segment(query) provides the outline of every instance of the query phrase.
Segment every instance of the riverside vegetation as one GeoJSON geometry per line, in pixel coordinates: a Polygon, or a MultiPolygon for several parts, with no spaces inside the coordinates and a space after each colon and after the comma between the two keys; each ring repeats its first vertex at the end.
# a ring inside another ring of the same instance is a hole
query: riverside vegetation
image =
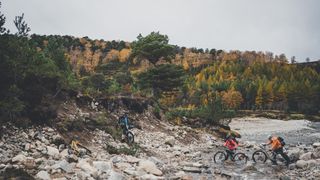
{"type": "MultiPolygon", "coordinates": [[[[257,114],[264,116],[298,117],[298,119],[309,118],[319,121],[320,87],[320,62],[296,63],[293,56],[290,64],[284,54],[276,55],[270,52],[209,50],[176,46],[169,43],[169,37],[158,32],[153,32],[145,36],[139,35],[135,42],[94,40],[69,36],[28,34],[31,30],[22,15],[15,18],[16,33],[12,33],[4,27],[7,18],[0,12],[0,137],[0,162],[1,178],[7,178],[12,174],[31,178],[36,177],[41,179],[60,178],[80,179],[105,178],[177,178],[223,176],[229,178],[247,173],[241,171],[236,176],[229,172],[224,173],[210,165],[205,159],[219,144],[218,136],[220,127],[228,129],[229,118],[239,115],[257,114]],[[132,148],[118,141],[119,133],[114,124],[125,109],[129,110],[138,128],[134,131],[138,141],[132,148]],[[66,154],[66,147],[71,136],[79,134],[83,142],[93,149],[93,157],[79,158],[66,154]]],[[[313,147],[299,147],[299,155],[305,151],[312,155],[302,170],[307,175],[318,177],[319,172],[314,165],[318,163],[318,144],[313,147]]],[[[294,169],[287,174],[291,176],[299,170],[294,169]]],[[[269,167],[266,171],[277,171],[269,167]]],[[[281,176],[275,172],[275,177],[281,176]]]]}

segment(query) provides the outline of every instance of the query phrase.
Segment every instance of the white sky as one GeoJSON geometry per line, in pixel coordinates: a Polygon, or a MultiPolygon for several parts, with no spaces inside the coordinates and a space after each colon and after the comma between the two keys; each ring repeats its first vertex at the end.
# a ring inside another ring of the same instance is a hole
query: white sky
{"type": "Polygon", "coordinates": [[[79,0],[0,0],[2,4],[1,11],[7,18],[6,26],[12,32],[16,32],[13,22],[15,16],[25,13],[25,19],[31,28],[31,33],[46,34],[72,35],[78,37],[87,36],[94,39],[134,41],[139,33],[146,35],[153,31],[158,31],[169,36],[171,44],[176,44],[180,46],[203,48],[212,48],[228,50],[245,50],[270,51],[276,54],[285,53],[287,57],[296,56],[298,61],[305,61],[306,56],[313,60],[320,60],[320,0],[195,0],[79,0]]]}

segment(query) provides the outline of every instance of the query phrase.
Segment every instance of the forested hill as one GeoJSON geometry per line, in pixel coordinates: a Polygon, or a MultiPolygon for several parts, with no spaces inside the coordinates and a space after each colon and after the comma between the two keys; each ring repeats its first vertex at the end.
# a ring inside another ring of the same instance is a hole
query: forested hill
{"type": "Polygon", "coordinates": [[[77,94],[95,98],[124,96],[141,97],[153,100],[153,111],[160,119],[160,114],[180,124],[182,117],[197,118],[203,119],[204,123],[212,123],[220,119],[234,116],[238,110],[278,110],[284,112],[296,112],[308,114],[318,114],[320,101],[320,85],[319,62],[299,64],[289,64],[285,54],[275,55],[271,52],[239,51],[226,51],[214,49],[202,49],[181,47],[169,44],[169,37],[158,32],[153,32],[145,36],[139,35],[134,42],[94,40],[85,37],[81,38],[54,35],[48,36],[28,35],[30,29],[21,16],[17,16],[14,22],[19,32],[12,34],[4,27],[5,18],[0,12],[0,112],[2,121],[15,120],[25,118],[35,121],[44,121],[55,118],[57,114],[56,109],[67,97],[77,94]]]}
{"type": "Polygon", "coordinates": [[[314,114],[319,112],[320,78],[317,63],[289,64],[285,55],[274,55],[269,52],[248,52],[233,51],[227,52],[215,49],[207,50],[181,47],[170,45],[168,37],[159,33],[154,32],[144,37],[139,35],[135,42],[92,40],[88,38],[77,38],[69,36],[41,36],[37,35],[23,36],[8,34],[4,34],[0,36],[1,66],[1,114],[11,118],[38,113],[40,107],[50,106],[46,99],[56,97],[61,91],[74,90],[93,97],[102,96],[130,95],[148,97],[152,97],[158,102],[155,108],[155,114],[164,109],[168,118],[179,120],[183,116],[206,118],[208,122],[234,115],[237,109],[276,110],[314,114]]]}

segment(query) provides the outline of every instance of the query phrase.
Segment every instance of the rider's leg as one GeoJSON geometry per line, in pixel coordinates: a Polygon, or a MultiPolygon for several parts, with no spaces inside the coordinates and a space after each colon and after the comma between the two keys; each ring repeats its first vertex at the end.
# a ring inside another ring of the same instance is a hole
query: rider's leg
{"type": "Polygon", "coordinates": [[[227,152],[227,156],[230,157],[231,161],[232,160],[234,153],[232,150],[227,149],[226,152],[227,152]]]}
{"type": "Polygon", "coordinates": [[[283,152],[283,148],[280,148],[278,152],[279,152],[280,155],[284,158],[286,162],[286,166],[288,166],[290,162],[290,157],[289,159],[288,155],[283,152]]]}
{"type": "Polygon", "coordinates": [[[272,164],[277,165],[277,161],[276,158],[278,151],[277,153],[277,149],[276,149],[272,151],[272,157],[271,158],[272,164]]]}

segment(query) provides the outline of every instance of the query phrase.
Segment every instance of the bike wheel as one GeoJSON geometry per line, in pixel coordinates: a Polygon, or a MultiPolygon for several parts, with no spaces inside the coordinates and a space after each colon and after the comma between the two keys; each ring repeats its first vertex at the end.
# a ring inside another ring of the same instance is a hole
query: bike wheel
{"type": "Polygon", "coordinates": [[[243,153],[240,152],[235,154],[234,155],[232,159],[236,164],[241,165],[246,164],[248,159],[248,157],[243,153]]]}
{"type": "Polygon", "coordinates": [[[252,156],[252,160],[256,163],[265,163],[267,159],[267,154],[261,150],[258,150],[254,152],[252,156]]]}
{"type": "Polygon", "coordinates": [[[134,136],[132,132],[128,131],[126,134],[127,142],[128,144],[132,144],[134,141],[134,136]]]}
{"type": "Polygon", "coordinates": [[[216,152],[213,159],[215,163],[220,164],[224,162],[226,159],[227,161],[227,156],[223,151],[220,151],[216,152]]]}

